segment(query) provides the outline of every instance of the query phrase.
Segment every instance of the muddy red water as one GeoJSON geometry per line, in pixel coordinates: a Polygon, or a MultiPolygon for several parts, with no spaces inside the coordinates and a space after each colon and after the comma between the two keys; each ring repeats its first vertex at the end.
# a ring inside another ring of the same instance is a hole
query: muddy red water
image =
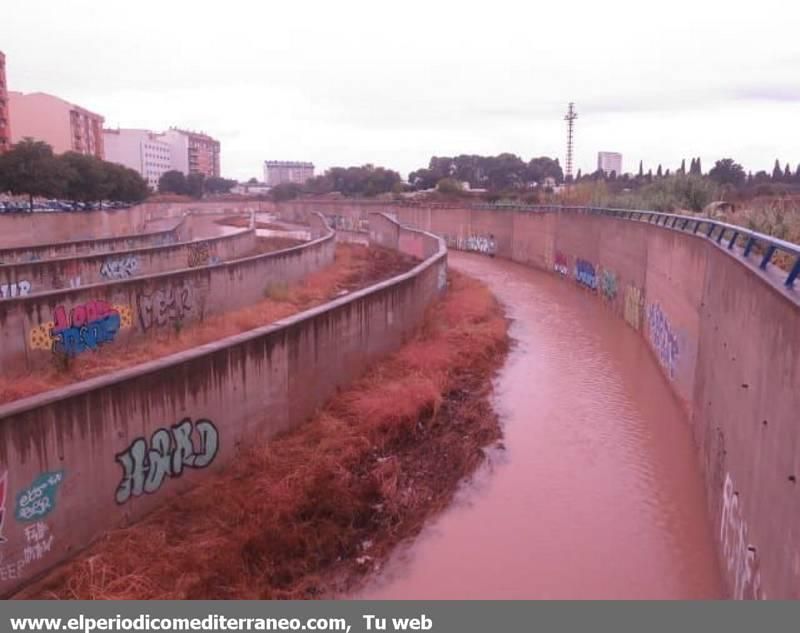
{"type": "Polygon", "coordinates": [[[487,465],[459,492],[456,502],[389,562],[360,597],[380,599],[575,598],[721,598],[722,592],[702,483],[688,423],[642,339],[626,323],[601,306],[597,300],[568,281],[509,262],[460,253],[450,253],[450,265],[487,282],[512,317],[511,334],[516,343],[496,381],[495,405],[504,426],[504,448],[490,449],[487,465]]]}

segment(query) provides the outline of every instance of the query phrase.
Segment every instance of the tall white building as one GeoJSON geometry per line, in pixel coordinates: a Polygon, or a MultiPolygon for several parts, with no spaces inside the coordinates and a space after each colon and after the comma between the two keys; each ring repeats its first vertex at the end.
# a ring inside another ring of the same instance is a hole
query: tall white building
{"type": "Polygon", "coordinates": [[[106,160],[121,164],[137,171],[146,181],[153,190],[157,190],[159,180],[165,172],[175,169],[172,145],[164,137],[148,130],[138,129],[107,129],[103,131],[106,160]]]}
{"type": "Polygon", "coordinates": [[[602,170],[606,176],[610,176],[613,171],[619,177],[622,173],[622,154],[614,152],[606,152],[602,151],[598,153],[598,170],[602,170]]]}

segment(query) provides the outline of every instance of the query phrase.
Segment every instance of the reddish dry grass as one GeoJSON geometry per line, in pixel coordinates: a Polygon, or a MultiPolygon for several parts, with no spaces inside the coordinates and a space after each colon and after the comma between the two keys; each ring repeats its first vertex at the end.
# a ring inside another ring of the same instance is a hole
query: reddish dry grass
{"type": "Polygon", "coordinates": [[[179,331],[167,330],[147,334],[147,344],[143,346],[141,337],[124,344],[114,344],[92,353],[85,353],[71,360],[67,368],[55,361],[52,366],[15,376],[9,372],[0,377],[0,404],[9,402],[179,352],[262,326],[325,302],[344,291],[351,291],[387,278],[411,268],[416,262],[411,258],[389,250],[349,244],[337,244],[334,264],[312,274],[306,280],[275,289],[266,298],[251,306],[207,318],[201,322],[188,325],[179,331]]]}
{"type": "MultiPolygon", "coordinates": [[[[216,224],[241,228],[250,228],[250,218],[243,216],[232,216],[234,217],[224,218],[216,221],[216,224]]],[[[266,229],[280,231],[287,231],[286,227],[280,224],[270,222],[256,221],[256,229],[266,229]]]]}
{"type": "Polygon", "coordinates": [[[312,598],[346,591],[363,581],[367,571],[401,540],[417,534],[427,517],[448,504],[460,480],[482,461],[482,447],[500,436],[498,422],[488,403],[491,377],[508,350],[507,321],[489,291],[476,280],[453,274],[447,297],[432,308],[417,336],[394,355],[373,367],[364,377],[334,399],[308,423],[270,442],[257,443],[204,483],[130,527],[109,532],[93,546],[17,596],[27,598],[105,599],[312,598]]]}

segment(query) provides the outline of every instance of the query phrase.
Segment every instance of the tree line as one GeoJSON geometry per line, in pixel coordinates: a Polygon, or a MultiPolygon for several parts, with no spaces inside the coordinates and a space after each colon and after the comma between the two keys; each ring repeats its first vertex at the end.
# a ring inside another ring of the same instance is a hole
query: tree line
{"type": "Polygon", "coordinates": [[[533,158],[527,162],[513,153],[502,153],[495,156],[468,155],[464,154],[453,157],[432,157],[427,167],[416,170],[409,174],[408,184],[415,190],[421,190],[437,188],[444,189],[446,193],[451,189],[457,188],[453,183],[468,183],[470,189],[486,189],[490,191],[517,190],[529,188],[536,185],[541,185],[550,180],[557,185],[564,182],[564,174],[558,160],[544,156],[533,158]]]}
{"type": "Polygon", "coordinates": [[[79,202],[96,202],[111,200],[133,203],[142,201],[150,194],[146,181],[135,170],[91,156],[73,152],[56,155],[49,144],[26,137],[0,156],[0,192],[8,192],[14,195],[27,197],[32,211],[34,197],[66,199],[79,202]]]}
{"type": "Polygon", "coordinates": [[[302,194],[322,195],[337,192],[345,196],[359,196],[372,197],[389,192],[400,193],[403,189],[402,179],[398,172],[371,164],[367,164],[362,166],[334,167],[327,170],[321,175],[315,176],[302,184],[290,183],[283,183],[272,188],[269,195],[273,200],[280,201],[294,198],[302,194]]]}
{"type": "Polygon", "coordinates": [[[207,177],[201,173],[191,173],[187,175],[180,171],[171,170],[164,173],[159,179],[158,188],[159,193],[170,193],[188,196],[199,199],[205,194],[215,194],[228,193],[237,184],[236,180],[227,179],[215,176],[207,177]]]}

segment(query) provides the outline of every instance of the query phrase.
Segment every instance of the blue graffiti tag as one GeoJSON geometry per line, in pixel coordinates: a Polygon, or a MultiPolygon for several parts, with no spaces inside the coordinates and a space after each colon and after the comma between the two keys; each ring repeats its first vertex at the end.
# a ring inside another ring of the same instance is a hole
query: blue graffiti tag
{"type": "Polygon", "coordinates": [[[57,491],[64,478],[64,471],[44,472],[35,479],[29,488],[17,494],[15,514],[17,520],[21,522],[30,522],[38,520],[50,513],[51,510],[55,508],[57,491]]]}
{"type": "Polygon", "coordinates": [[[577,259],[575,266],[575,277],[577,282],[593,290],[597,288],[597,278],[594,266],[588,261],[581,259],[577,259]]]}

